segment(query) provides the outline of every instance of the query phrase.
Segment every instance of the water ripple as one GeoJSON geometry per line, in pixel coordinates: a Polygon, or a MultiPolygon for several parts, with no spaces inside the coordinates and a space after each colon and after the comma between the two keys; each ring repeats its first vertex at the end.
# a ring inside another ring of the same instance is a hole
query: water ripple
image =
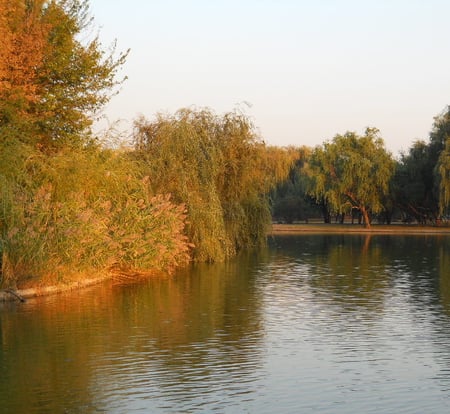
{"type": "Polygon", "coordinates": [[[173,278],[147,281],[136,285],[99,289],[28,302],[24,305],[10,305],[0,312],[0,406],[5,413],[171,413],[381,413],[448,413],[450,408],[450,242],[444,238],[411,238],[373,237],[368,241],[362,236],[303,236],[272,239],[270,248],[255,256],[244,256],[233,262],[208,266],[199,265],[173,278]]]}

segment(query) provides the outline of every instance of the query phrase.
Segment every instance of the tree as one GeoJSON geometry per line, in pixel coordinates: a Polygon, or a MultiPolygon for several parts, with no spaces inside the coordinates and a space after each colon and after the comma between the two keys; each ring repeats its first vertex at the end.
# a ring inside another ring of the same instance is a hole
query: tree
{"type": "Polygon", "coordinates": [[[280,151],[266,147],[259,138],[249,118],[237,111],[218,116],[208,109],[198,110],[182,109],[173,115],[159,115],[154,121],[150,122],[142,118],[135,122],[135,139],[136,151],[134,155],[145,164],[144,168],[155,193],[170,193],[175,201],[186,205],[188,213],[188,221],[187,230],[190,240],[195,246],[194,254],[197,261],[219,261],[232,256],[242,248],[256,245],[265,241],[267,228],[270,218],[268,194],[278,179],[284,179],[289,169],[289,163],[280,151]]]}
{"type": "Polygon", "coordinates": [[[291,223],[297,220],[307,220],[308,218],[320,215],[319,209],[312,198],[308,193],[308,188],[310,179],[307,173],[308,165],[311,154],[311,149],[307,147],[289,147],[286,149],[293,159],[289,173],[285,180],[280,181],[272,192],[271,196],[272,200],[272,215],[274,220],[281,220],[287,223],[291,223]]]}
{"type": "Polygon", "coordinates": [[[434,186],[435,194],[438,194],[435,199],[439,201],[439,210],[440,214],[445,214],[446,210],[450,205],[450,106],[447,106],[441,114],[434,120],[433,129],[430,134],[430,155],[431,161],[429,166],[433,168],[434,186]]]}
{"type": "Polygon", "coordinates": [[[394,202],[408,217],[412,217],[424,225],[428,220],[436,221],[445,208],[449,178],[447,172],[448,164],[447,145],[450,135],[450,108],[446,108],[441,114],[435,117],[432,129],[429,135],[429,141],[416,141],[406,154],[402,154],[397,164],[392,186],[394,202]]]}
{"type": "Polygon", "coordinates": [[[391,155],[385,150],[383,141],[377,129],[368,127],[362,137],[353,132],[347,132],[343,135],[336,135],[331,142],[326,142],[322,146],[316,147],[312,155],[310,164],[312,180],[311,194],[319,201],[324,201],[338,213],[358,209],[363,217],[365,226],[370,228],[370,213],[376,213],[383,210],[382,198],[387,194],[394,166],[391,155]]]}
{"type": "Polygon", "coordinates": [[[109,100],[122,80],[116,80],[117,72],[125,61],[128,52],[122,53],[116,58],[115,45],[106,53],[101,47],[98,36],[90,40],[81,41],[81,36],[93,22],[88,13],[88,0],[0,0],[0,101],[0,128],[3,132],[18,131],[18,138],[46,149],[81,141],[89,135],[94,116],[109,100]]]}
{"type": "Polygon", "coordinates": [[[402,154],[399,161],[396,165],[395,172],[392,183],[394,202],[406,216],[405,219],[412,218],[423,224],[435,214],[436,210],[433,192],[433,170],[431,167],[429,156],[429,146],[423,141],[415,141],[407,154],[402,154]]]}
{"type": "Polygon", "coordinates": [[[0,126],[10,123],[18,123],[20,117],[26,117],[25,109],[30,107],[32,103],[37,101],[37,68],[41,66],[43,61],[45,39],[48,35],[49,27],[40,23],[40,12],[36,10],[43,7],[45,1],[35,2],[34,6],[21,0],[0,0],[0,126]]]}
{"type": "Polygon", "coordinates": [[[437,218],[445,200],[445,188],[449,185],[447,181],[449,178],[445,171],[446,169],[446,157],[447,145],[450,138],[450,106],[447,106],[439,115],[434,118],[433,128],[430,133],[430,141],[428,147],[428,165],[429,175],[431,175],[432,197],[434,217],[437,218]],[[440,200],[443,195],[444,200],[440,200]]]}
{"type": "Polygon", "coordinates": [[[440,211],[441,215],[444,215],[450,206],[450,136],[448,136],[446,140],[445,148],[440,155],[438,166],[438,171],[440,175],[440,211]]]}

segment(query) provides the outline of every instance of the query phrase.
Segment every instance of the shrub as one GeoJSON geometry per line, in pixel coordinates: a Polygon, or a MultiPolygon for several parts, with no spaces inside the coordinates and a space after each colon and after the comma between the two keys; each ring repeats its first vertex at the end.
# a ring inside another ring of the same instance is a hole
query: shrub
{"type": "Polygon", "coordinates": [[[154,195],[151,191],[148,177],[143,177],[137,163],[132,161],[123,153],[90,148],[83,150],[69,150],[49,157],[36,153],[24,160],[24,174],[14,177],[0,176],[2,190],[0,220],[1,226],[2,286],[22,285],[27,282],[64,281],[73,273],[87,273],[114,268],[123,272],[142,273],[152,269],[167,271],[188,261],[190,246],[184,233],[185,219],[185,206],[173,203],[168,195],[154,195]]]}

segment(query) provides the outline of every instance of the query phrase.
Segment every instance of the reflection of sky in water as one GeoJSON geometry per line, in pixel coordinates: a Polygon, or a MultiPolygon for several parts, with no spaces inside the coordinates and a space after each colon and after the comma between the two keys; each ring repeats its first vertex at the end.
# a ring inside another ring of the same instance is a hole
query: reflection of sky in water
{"type": "Polygon", "coordinates": [[[107,403],[105,408],[107,412],[127,412],[131,409],[146,408],[160,409],[164,412],[174,412],[175,408],[183,412],[204,407],[221,410],[224,400],[234,406],[242,403],[255,392],[255,384],[261,375],[261,365],[257,338],[244,338],[237,344],[227,341],[222,332],[218,332],[215,337],[203,342],[177,346],[169,350],[160,349],[149,343],[145,351],[136,353],[132,352],[125,356],[113,356],[113,359],[120,359],[120,362],[112,367],[106,359],[102,368],[96,367],[93,393],[98,392],[107,403]],[[104,378],[109,378],[109,382],[105,383],[104,378]]]}
{"type": "Polygon", "coordinates": [[[270,239],[269,248],[254,255],[245,255],[227,264],[197,266],[172,278],[151,280],[136,285],[94,287],[85,291],[1,307],[0,404],[9,413],[66,412],[70,413],[177,412],[339,413],[420,412],[446,413],[450,407],[450,269],[450,238],[373,236],[369,241],[362,236],[291,236],[270,239]]]}
{"type": "MultiPolygon", "coordinates": [[[[382,240],[375,240],[375,245],[365,254],[355,248],[355,240],[346,240],[339,236],[340,243],[329,244],[316,235],[315,242],[301,237],[275,240],[273,244],[278,247],[278,254],[261,274],[261,278],[265,301],[265,326],[269,334],[268,371],[283,379],[275,393],[289,406],[305,411],[336,412],[394,412],[446,412],[450,404],[450,400],[446,393],[450,383],[450,317],[443,312],[437,289],[438,279],[450,277],[450,269],[438,269],[436,265],[436,245],[432,244],[417,257],[405,259],[391,259],[402,252],[377,252],[382,240]],[[303,251],[312,245],[320,246],[316,255],[303,251]],[[286,255],[285,243],[290,246],[286,255]],[[317,262],[318,255],[324,259],[317,262]]],[[[405,243],[413,252],[417,246],[405,243]]]]}

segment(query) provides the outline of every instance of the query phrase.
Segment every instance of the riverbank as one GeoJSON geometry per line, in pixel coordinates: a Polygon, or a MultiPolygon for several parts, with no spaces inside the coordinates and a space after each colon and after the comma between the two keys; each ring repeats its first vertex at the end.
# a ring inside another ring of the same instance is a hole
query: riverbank
{"type": "Polygon", "coordinates": [[[0,302],[8,302],[15,301],[24,302],[28,299],[44,296],[58,294],[81,289],[100,284],[109,280],[119,284],[134,282],[140,279],[158,276],[166,276],[170,274],[170,271],[165,272],[155,269],[144,272],[124,272],[113,268],[108,271],[87,277],[80,277],[78,281],[70,279],[64,282],[46,285],[39,281],[37,285],[31,284],[25,287],[14,289],[9,288],[0,290],[0,302]]]}
{"type": "Polygon", "coordinates": [[[324,233],[331,234],[352,233],[357,234],[409,234],[414,235],[437,234],[446,234],[450,235],[450,226],[432,226],[410,225],[403,224],[381,225],[375,224],[368,228],[363,227],[365,226],[354,224],[328,224],[320,223],[308,224],[300,223],[298,224],[273,224],[269,231],[269,235],[292,234],[324,233]]]}
{"type": "Polygon", "coordinates": [[[103,282],[112,278],[114,276],[110,273],[106,273],[74,282],[57,284],[49,286],[33,286],[22,289],[8,289],[0,290],[0,302],[19,301],[23,302],[28,299],[43,296],[45,296],[62,293],[79,289],[102,283],[103,282]]]}
{"type": "MultiPolygon", "coordinates": [[[[381,225],[374,224],[368,229],[360,225],[353,224],[328,224],[318,223],[310,224],[301,223],[297,224],[273,224],[269,230],[268,235],[310,234],[378,234],[419,235],[440,235],[438,234],[450,235],[450,226],[430,226],[408,225],[403,224],[381,225]]],[[[123,278],[123,275],[119,275],[115,272],[112,273],[109,272],[89,278],[64,284],[58,284],[50,286],[32,286],[22,289],[14,290],[8,289],[4,290],[0,290],[0,302],[15,301],[25,300],[41,296],[56,294],[88,287],[116,277],[123,278]]],[[[152,275],[156,272],[150,272],[152,275]]]]}

